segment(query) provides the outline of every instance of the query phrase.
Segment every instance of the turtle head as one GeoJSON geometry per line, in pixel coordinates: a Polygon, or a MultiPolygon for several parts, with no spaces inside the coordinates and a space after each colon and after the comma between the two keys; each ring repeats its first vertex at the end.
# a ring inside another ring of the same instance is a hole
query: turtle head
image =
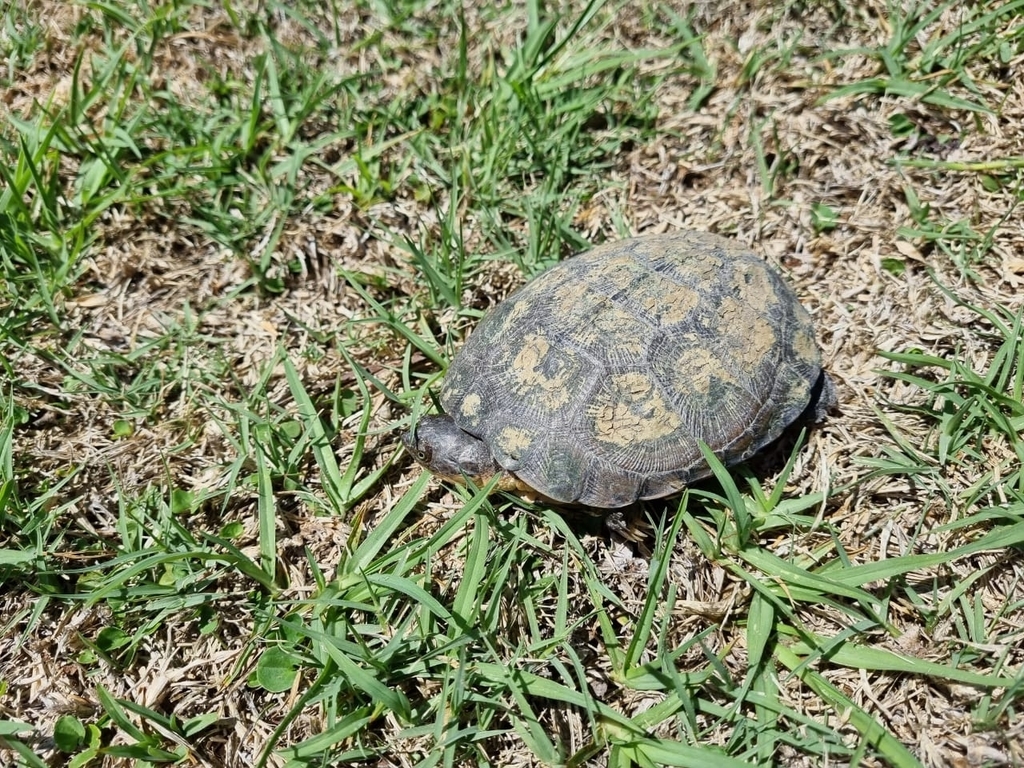
{"type": "Polygon", "coordinates": [[[476,485],[486,484],[494,475],[503,471],[484,442],[458,427],[449,415],[423,416],[416,425],[401,438],[403,444],[416,461],[435,475],[456,482],[464,482],[468,476],[476,485]]]}

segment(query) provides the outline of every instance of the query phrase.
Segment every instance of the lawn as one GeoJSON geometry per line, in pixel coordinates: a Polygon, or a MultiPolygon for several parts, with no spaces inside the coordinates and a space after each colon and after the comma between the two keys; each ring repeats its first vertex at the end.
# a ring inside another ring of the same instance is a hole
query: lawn
{"type": "Polygon", "coordinates": [[[168,0],[7,0],[0,9],[0,387],[0,764],[32,766],[701,766],[1024,766],[1024,75],[1024,0],[999,3],[820,0],[737,3],[584,2],[495,4],[450,0],[168,0]],[[602,241],[681,229],[709,230],[734,239],[778,265],[811,313],[841,402],[825,422],[751,462],[635,512],[638,541],[622,541],[587,513],[441,483],[409,460],[398,439],[433,404],[446,365],[486,310],[540,270],[602,241]]]}

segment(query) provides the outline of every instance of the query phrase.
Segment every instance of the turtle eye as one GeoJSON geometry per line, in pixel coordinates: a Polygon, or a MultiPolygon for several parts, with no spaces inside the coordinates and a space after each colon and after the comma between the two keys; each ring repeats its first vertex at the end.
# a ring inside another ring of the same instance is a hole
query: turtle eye
{"type": "Polygon", "coordinates": [[[421,462],[425,463],[429,461],[431,457],[431,453],[428,449],[424,448],[418,448],[416,451],[416,459],[421,462]]]}

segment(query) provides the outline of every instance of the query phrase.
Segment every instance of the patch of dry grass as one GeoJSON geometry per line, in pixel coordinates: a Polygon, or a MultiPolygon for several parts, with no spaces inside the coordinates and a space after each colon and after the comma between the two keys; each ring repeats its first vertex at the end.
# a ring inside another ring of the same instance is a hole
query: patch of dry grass
{"type": "Polygon", "coordinates": [[[556,9],[389,3],[130,6],[12,2],[3,26],[0,234],[0,468],[0,628],[0,756],[20,764],[124,765],[167,759],[214,765],[396,764],[969,765],[1024,763],[1019,707],[1024,593],[1018,549],[1024,528],[1021,178],[1024,41],[1019,7],[814,3],[691,6],[567,4],[556,9]],[[839,384],[840,409],[793,454],[688,493],[684,506],[651,504],[652,532],[639,551],[608,540],[586,517],[476,496],[430,482],[398,452],[397,437],[474,321],[524,278],[589,242],[677,228],[709,229],[738,239],[782,265],[815,317],[828,366],[839,384]]]}

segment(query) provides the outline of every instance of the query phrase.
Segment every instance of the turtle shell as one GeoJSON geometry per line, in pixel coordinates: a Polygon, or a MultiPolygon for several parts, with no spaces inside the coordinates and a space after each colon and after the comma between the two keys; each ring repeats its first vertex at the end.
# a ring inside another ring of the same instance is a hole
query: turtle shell
{"type": "Polygon", "coordinates": [[[539,275],[495,308],[479,324],[448,369],[440,394],[441,404],[460,428],[486,442],[498,463],[526,485],[555,501],[610,509],[679,492],[685,485],[711,474],[697,442],[704,441],[727,465],[743,460],[773,440],[806,410],[823,371],[810,317],[779,273],[756,255],[730,241],[708,233],[680,232],[610,243],[566,260],[539,275]]]}

